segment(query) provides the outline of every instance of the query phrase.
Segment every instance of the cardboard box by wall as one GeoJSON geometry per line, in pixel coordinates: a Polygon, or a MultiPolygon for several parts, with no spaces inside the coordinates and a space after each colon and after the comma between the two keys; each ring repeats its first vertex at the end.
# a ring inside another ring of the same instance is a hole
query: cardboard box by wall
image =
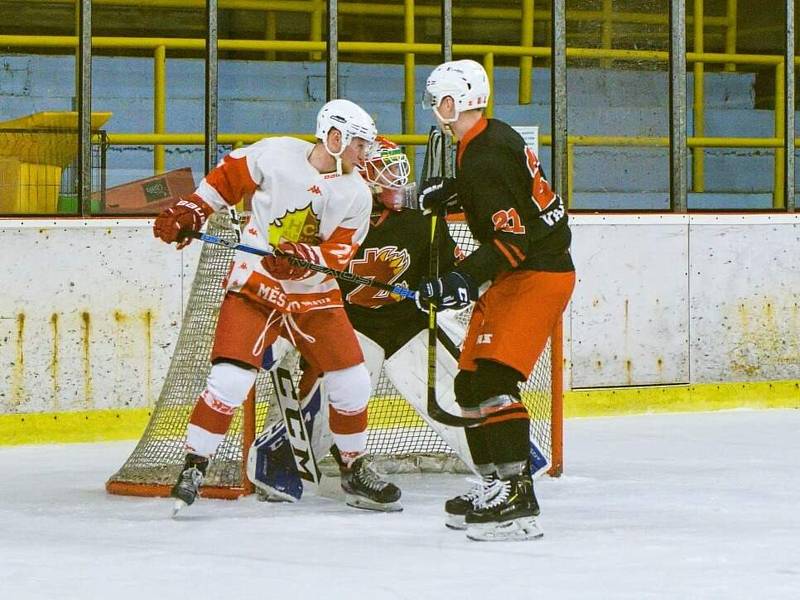
{"type": "Polygon", "coordinates": [[[105,197],[105,211],[109,213],[140,214],[155,214],[164,208],[171,205],[180,198],[187,197],[195,191],[196,187],[192,173],[191,168],[187,167],[167,172],[160,175],[130,182],[107,189],[105,197]]]}

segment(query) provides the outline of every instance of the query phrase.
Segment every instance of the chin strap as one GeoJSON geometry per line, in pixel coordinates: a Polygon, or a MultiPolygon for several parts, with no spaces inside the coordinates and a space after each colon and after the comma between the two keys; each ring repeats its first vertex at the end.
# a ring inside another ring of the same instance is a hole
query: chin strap
{"type": "Polygon", "coordinates": [[[432,109],[439,123],[442,130],[449,135],[453,136],[454,133],[451,126],[457,120],[459,116],[459,112],[454,106],[454,117],[450,119],[446,119],[442,117],[438,110],[438,107],[433,107],[432,109]]]}
{"type": "Polygon", "coordinates": [[[334,158],[336,162],[336,174],[341,177],[342,173],[342,165],[341,156],[344,151],[345,147],[344,140],[342,140],[342,146],[339,152],[335,153],[329,149],[326,138],[322,142],[324,148],[328,154],[334,158]]]}

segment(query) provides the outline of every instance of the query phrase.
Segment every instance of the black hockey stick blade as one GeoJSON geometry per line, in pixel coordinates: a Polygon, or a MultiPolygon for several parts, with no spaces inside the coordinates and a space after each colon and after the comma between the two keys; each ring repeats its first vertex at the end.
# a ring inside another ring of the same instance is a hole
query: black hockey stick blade
{"type": "Polygon", "coordinates": [[[481,424],[485,419],[484,417],[476,418],[463,417],[451,414],[445,411],[434,402],[433,404],[429,403],[427,408],[430,417],[441,424],[454,427],[472,427],[481,424]]]}
{"type": "MultiPolygon", "coordinates": [[[[445,425],[456,427],[468,427],[477,425],[485,421],[486,417],[465,417],[452,414],[443,409],[437,400],[437,396],[435,387],[436,375],[436,328],[434,323],[433,330],[433,336],[429,335],[428,346],[428,367],[427,412],[431,418],[445,425]]],[[[429,320],[435,321],[435,314],[436,308],[434,304],[429,307],[429,320]]]]}
{"type": "Polygon", "coordinates": [[[430,417],[436,421],[445,425],[456,427],[470,427],[478,425],[484,422],[487,417],[481,417],[473,418],[454,415],[442,409],[434,398],[428,397],[427,411],[430,417]]]}

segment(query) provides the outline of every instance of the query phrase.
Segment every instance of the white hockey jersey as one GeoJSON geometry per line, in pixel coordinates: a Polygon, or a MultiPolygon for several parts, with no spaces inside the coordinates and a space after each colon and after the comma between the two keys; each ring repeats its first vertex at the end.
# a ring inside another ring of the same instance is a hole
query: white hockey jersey
{"type": "MultiPolygon", "coordinates": [[[[314,144],[294,138],[277,137],[264,139],[250,146],[230,152],[201,182],[194,193],[217,211],[250,197],[252,213],[242,232],[242,244],[271,251],[283,240],[310,244],[318,263],[337,270],[344,270],[366,236],[372,201],[369,189],[359,174],[320,173],[308,160],[314,144]]],[[[261,256],[236,251],[225,286],[228,291],[237,292],[283,313],[298,313],[343,305],[337,280],[319,272],[300,280],[276,280],[261,266],[261,256]]]]}

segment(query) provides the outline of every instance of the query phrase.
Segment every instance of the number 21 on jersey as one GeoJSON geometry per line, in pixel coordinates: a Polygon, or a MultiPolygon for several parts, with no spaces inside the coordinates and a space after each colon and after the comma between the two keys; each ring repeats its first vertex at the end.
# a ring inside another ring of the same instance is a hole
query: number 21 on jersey
{"type": "Polygon", "coordinates": [[[504,231],[516,234],[524,234],[526,230],[525,226],[521,224],[520,218],[515,208],[511,208],[506,210],[499,210],[492,215],[492,223],[493,221],[495,231],[504,231]]]}

